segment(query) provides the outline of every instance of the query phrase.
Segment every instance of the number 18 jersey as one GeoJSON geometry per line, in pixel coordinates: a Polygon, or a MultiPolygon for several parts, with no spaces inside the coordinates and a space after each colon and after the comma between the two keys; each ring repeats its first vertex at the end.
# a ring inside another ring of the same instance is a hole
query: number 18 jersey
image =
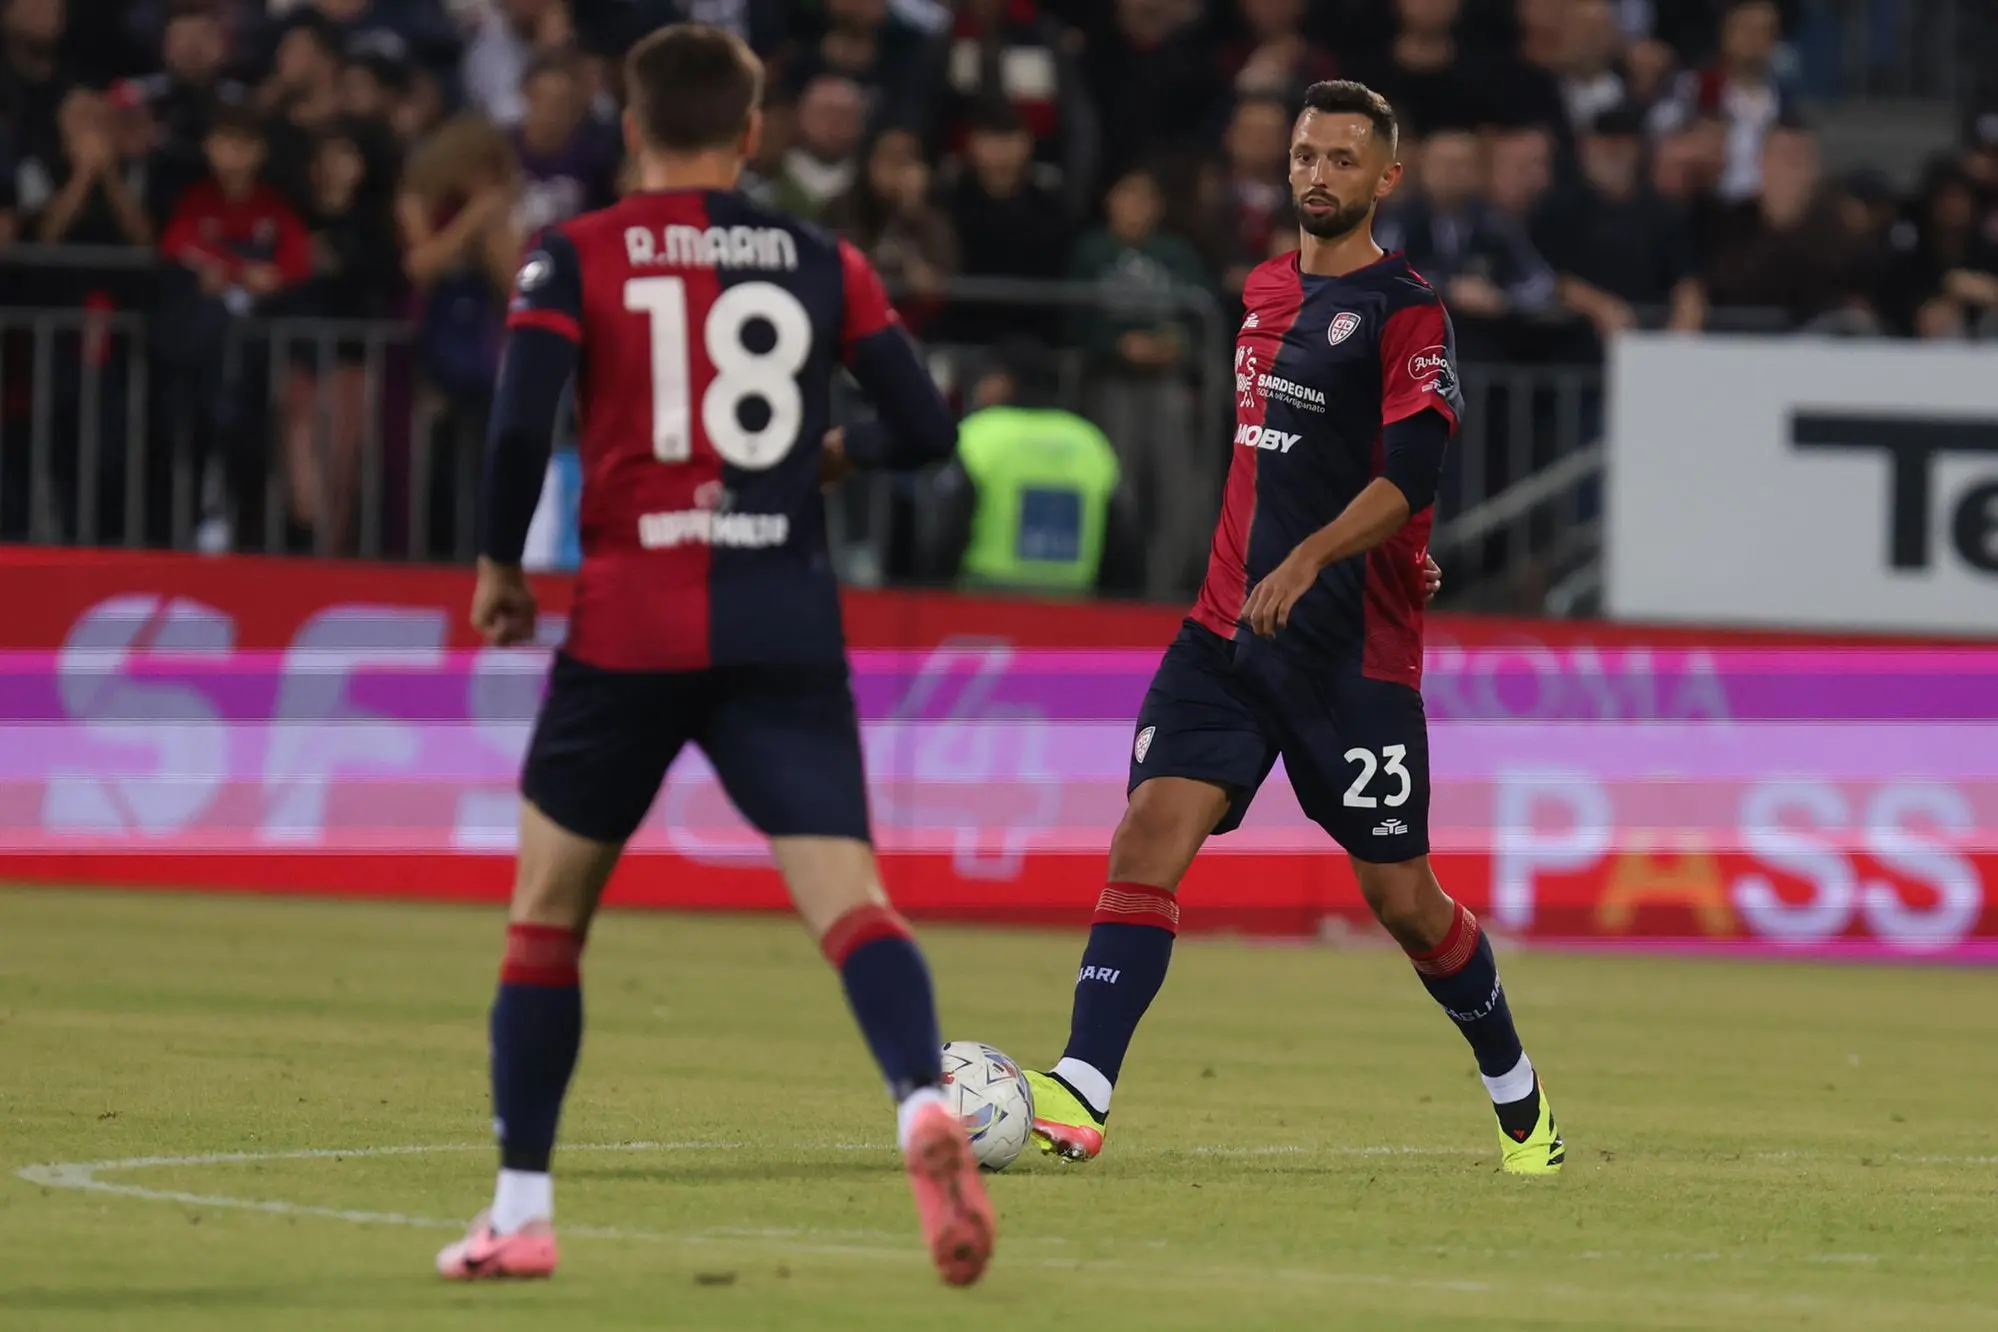
{"type": "Polygon", "coordinates": [[[579,344],[574,396],[583,479],[580,520],[582,559],[565,652],[592,665],[615,670],[690,670],[734,664],[838,662],[845,651],[818,478],[833,374],[858,343],[897,326],[876,272],[850,244],[731,192],[686,190],[641,193],[543,232],[518,277],[507,325],[554,332],[579,344]]]}

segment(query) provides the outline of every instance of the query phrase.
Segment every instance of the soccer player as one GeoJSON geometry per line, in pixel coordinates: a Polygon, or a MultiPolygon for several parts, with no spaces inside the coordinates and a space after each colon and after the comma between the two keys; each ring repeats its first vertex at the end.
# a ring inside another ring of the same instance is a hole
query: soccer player
{"type": "Polygon", "coordinates": [[[821,480],[849,466],[913,467],[949,456],[957,429],[865,259],[845,242],[746,200],[734,187],[759,134],[760,63],[737,38],[716,27],[685,23],[653,33],[627,55],[624,136],[642,188],[614,206],[544,232],[520,269],[490,431],[473,624],[496,645],[530,641],[537,608],[519,563],[565,385],[574,377],[582,468],[581,565],[570,623],[524,761],[515,885],[490,1032],[492,1093],[501,1164],[492,1207],[436,1259],[446,1278],[548,1276],[556,1264],[550,1156],[582,1033],[579,963],[598,896],[681,747],[699,743],[743,817],[765,834],[800,915],[834,968],[897,1107],[898,1135],[928,1246],[945,1281],[965,1285],[980,1276],[994,1245],[994,1217],[963,1129],[941,1099],[941,1046],[926,963],[883,892],[872,852],[860,741],[825,533],[821,480]],[[880,426],[828,433],[829,383],[842,362],[880,410],[880,426]]]}
{"type": "Polygon", "coordinates": [[[1423,984],[1468,1040],[1496,1110],[1505,1170],[1526,1175],[1558,1172],[1565,1152],[1539,1081],[1517,1035],[1490,945],[1473,914],[1444,893],[1428,863],[1429,767],[1421,681],[1425,551],[1442,459],[1461,412],[1451,325],[1436,293],[1396,254],[1384,254],[1371,235],[1375,209],[1400,180],[1395,116],[1384,98],[1358,83],[1314,84],[1293,130],[1288,173],[1302,232],[1300,250],[1259,266],[1248,279],[1235,357],[1236,445],[1204,585],[1190,617],[1162,660],[1137,718],[1126,813],[1110,845],[1108,875],[1079,971],[1065,1056],[1047,1074],[1032,1073],[1036,1135],[1044,1150],[1075,1161],[1101,1151],[1113,1089],[1137,1025],[1164,981],[1179,916],[1175,888],[1206,838],[1235,829],[1280,754],[1302,809],[1347,851],[1368,906],[1409,956],[1423,984]]]}

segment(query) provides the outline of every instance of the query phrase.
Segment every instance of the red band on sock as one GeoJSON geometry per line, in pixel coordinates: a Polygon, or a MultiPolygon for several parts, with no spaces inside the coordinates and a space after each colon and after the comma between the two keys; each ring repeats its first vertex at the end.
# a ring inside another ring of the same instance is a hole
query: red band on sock
{"type": "Polygon", "coordinates": [[[865,945],[887,938],[910,938],[910,931],[905,921],[891,908],[878,905],[867,905],[853,909],[835,921],[820,941],[821,950],[828,961],[836,968],[841,968],[852,954],[865,945]]]}
{"type": "Polygon", "coordinates": [[[579,964],[585,938],[580,932],[558,927],[518,923],[508,925],[500,977],[501,983],[556,988],[579,986],[579,964]]]}
{"type": "Polygon", "coordinates": [[[1144,884],[1124,882],[1113,882],[1106,885],[1099,899],[1091,924],[1111,923],[1154,926],[1176,935],[1181,911],[1174,894],[1167,890],[1144,884]]]}
{"type": "Polygon", "coordinates": [[[1410,959],[1418,972],[1439,978],[1452,976],[1463,969],[1475,952],[1480,935],[1480,927],[1473,913],[1460,904],[1455,904],[1456,914],[1442,942],[1435,948],[1426,952],[1409,951],[1410,959]]]}

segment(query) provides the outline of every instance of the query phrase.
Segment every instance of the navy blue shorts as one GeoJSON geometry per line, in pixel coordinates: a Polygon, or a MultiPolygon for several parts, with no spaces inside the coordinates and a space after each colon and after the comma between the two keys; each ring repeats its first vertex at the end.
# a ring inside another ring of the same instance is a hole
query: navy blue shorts
{"type": "Polygon", "coordinates": [[[1140,709],[1127,789],[1158,776],[1184,777],[1222,786],[1232,797],[1215,835],[1237,828],[1280,755],[1302,810],[1359,861],[1394,863],[1427,854],[1430,787],[1425,710],[1417,688],[1351,674],[1313,676],[1265,644],[1232,642],[1189,620],[1166,653],[1140,709]]]}
{"type": "Polygon", "coordinates": [[[656,797],[670,765],[689,741],[702,748],[735,808],[765,836],[827,836],[871,840],[858,719],[845,666],[745,666],[685,672],[634,672],[600,669],[558,652],[524,762],[521,794],[561,828],[593,840],[621,845],[636,831],[656,797]]]}

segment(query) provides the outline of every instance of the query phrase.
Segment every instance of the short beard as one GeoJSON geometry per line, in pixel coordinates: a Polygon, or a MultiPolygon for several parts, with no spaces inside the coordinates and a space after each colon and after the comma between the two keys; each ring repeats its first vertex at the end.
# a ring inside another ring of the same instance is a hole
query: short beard
{"type": "Polygon", "coordinates": [[[1372,209],[1372,201],[1362,201],[1351,204],[1339,204],[1335,203],[1332,212],[1314,215],[1299,205],[1294,208],[1302,229],[1314,237],[1327,240],[1341,238],[1353,232],[1365,222],[1372,209]]]}

